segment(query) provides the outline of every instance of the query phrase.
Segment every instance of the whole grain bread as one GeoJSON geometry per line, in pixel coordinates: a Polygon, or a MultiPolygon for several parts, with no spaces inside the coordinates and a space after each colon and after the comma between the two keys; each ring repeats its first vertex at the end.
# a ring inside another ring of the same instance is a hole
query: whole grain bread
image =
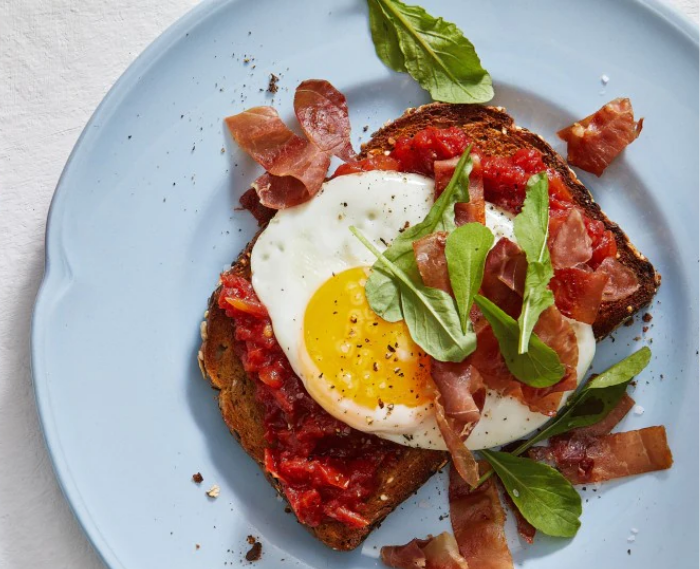
{"type": "MultiPolygon", "coordinates": [[[[263,409],[255,399],[255,384],[243,369],[234,347],[234,322],[218,306],[218,287],[210,299],[205,321],[201,329],[203,342],[199,355],[200,366],[204,375],[209,378],[213,387],[219,390],[218,398],[220,410],[227,425],[242,447],[258,464],[271,484],[284,496],[278,480],[268,474],[263,466],[263,456],[265,445],[263,419],[263,409]]],[[[314,527],[305,526],[314,536],[333,549],[350,550],[358,546],[377,525],[393,510],[419,488],[438,470],[447,463],[448,455],[443,452],[417,449],[396,445],[397,460],[390,467],[379,472],[380,478],[377,491],[368,499],[363,515],[370,520],[370,525],[363,528],[351,528],[339,522],[327,522],[314,527]]],[[[254,239],[230,269],[230,273],[250,279],[250,255],[254,239]]]]}
{"type": "MultiPolygon", "coordinates": [[[[488,155],[510,155],[520,148],[537,148],[543,153],[545,164],[561,173],[576,201],[590,217],[602,221],[614,234],[617,241],[620,261],[635,272],[641,285],[635,294],[625,300],[604,304],[593,327],[596,338],[601,339],[651,301],[660,283],[660,277],[651,264],[636,250],[622,230],[605,216],[590,194],[560,156],[539,136],[514,125],[513,120],[503,109],[473,105],[454,105],[435,103],[415,109],[410,109],[403,116],[382,128],[363,147],[361,156],[391,150],[397,138],[412,134],[430,125],[440,127],[459,126],[488,155]]],[[[200,366],[204,375],[219,392],[218,397],[220,410],[227,425],[246,452],[258,463],[272,485],[284,496],[278,483],[263,467],[264,437],[262,408],[255,399],[255,383],[245,372],[234,348],[234,324],[217,305],[219,287],[211,296],[202,331],[203,344],[199,353],[200,366]]],[[[398,462],[389,470],[380,472],[381,479],[378,490],[368,501],[364,515],[372,521],[367,528],[354,529],[337,522],[330,522],[308,529],[314,536],[333,549],[348,550],[356,548],[388,514],[415,491],[434,473],[446,463],[448,454],[441,452],[400,447],[398,462]]],[[[250,252],[254,243],[254,238],[231,267],[230,273],[250,279],[250,252]]]]}

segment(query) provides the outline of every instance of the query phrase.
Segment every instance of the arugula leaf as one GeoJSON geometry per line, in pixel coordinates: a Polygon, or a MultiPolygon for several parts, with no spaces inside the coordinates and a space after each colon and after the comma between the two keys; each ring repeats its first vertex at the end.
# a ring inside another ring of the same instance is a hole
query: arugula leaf
{"type": "Polygon", "coordinates": [[[530,336],[527,353],[518,354],[518,343],[519,329],[516,321],[491,301],[480,295],[476,295],[475,301],[489,323],[498,341],[501,353],[509,370],[517,379],[530,386],[539,388],[554,385],[562,378],[565,372],[565,368],[562,364],[557,353],[543,342],[534,333],[530,336]]]}
{"type": "Polygon", "coordinates": [[[590,381],[581,391],[569,399],[566,405],[555,418],[546,425],[544,429],[515,450],[513,454],[520,454],[537,443],[550,437],[567,432],[575,428],[590,426],[604,419],[615,407],[623,396],[630,381],[648,365],[652,354],[648,347],[644,347],[616,364],[590,381]]]}
{"type": "Polygon", "coordinates": [[[517,215],[514,221],[514,232],[516,240],[526,254],[528,264],[525,282],[522,311],[518,320],[520,331],[518,345],[518,353],[523,354],[527,351],[529,339],[541,313],[554,303],[553,293],[547,287],[554,273],[547,245],[549,214],[548,178],[546,171],[532,176],[528,180],[526,198],[521,213],[517,215]]]}
{"type": "Polygon", "coordinates": [[[402,270],[389,260],[354,227],[350,227],[351,232],[378,258],[378,262],[397,279],[401,297],[401,304],[405,321],[412,339],[431,356],[440,361],[460,362],[476,349],[476,336],[473,332],[463,333],[454,301],[450,295],[441,290],[414,283],[402,270]]]}
{"type": "MultiPolygon", "coordinates": [[[[473,167],[470,145],[459,160],[449,184],[435,202],[424,220],[420,223],[407,229],[396,237],[389,248],[384,253],[384,257],[405,273],[413,283],[422,283],[416,263],[413,247],[413,241],[437,231],[450,232],[455,229],[454,216],[454,206],[456,202],[469,202],[469,176],[473,167]]],[[[365,287],[365,291],[368,302],[373,311],[385,320],[395,322],[402,319],[400,291],[393,274],[378,261],[373,267],[365,287]]]]}
{"type": "Polygon", "coordinates": [[[469,315],[473,300],[480,287],[483,277],[486,258],[494,241],[494,236],[488,228],[479,223],[469,223],[455,229],[448,237],[446,241],[445,252],[450,280],[458,309],[462,331],[466,333],[471,327],[469,315]]]}
{"type": "Polygon", "coordinates": [[[377,55],[387,66],[396,71],[409,73],[421,86],[429,92],[434,100],[452,103],[483,103],[492,99],[494,95],[491,78],[487,71],[482,67],[473,45],[454,24],[432,16],[419,6],[406,5],[398,0],[368,0],[371,33],[377,55]]]}
{"type": "Polygon", "coordinates": [[[380,59],[391,69],[398,72],[407,72],[404,56],[401,50],[396,28],[391,23],[386,16],[382,7],[378,0],[368,0],[370,29],[376,52],[380,59]]]}
{"type": "Polygon", "coordinates": [[[550,536],[563,537],[571,537],[575,536],[581,524],[579,518],[582,512],[581,497],[566,478],[553,468],[529,459],[514,456],[508,453],[486,450],[481,450],[481,454],[489,463],[502,482],[507,492],[522,514],[535,528],[550,536]]]}

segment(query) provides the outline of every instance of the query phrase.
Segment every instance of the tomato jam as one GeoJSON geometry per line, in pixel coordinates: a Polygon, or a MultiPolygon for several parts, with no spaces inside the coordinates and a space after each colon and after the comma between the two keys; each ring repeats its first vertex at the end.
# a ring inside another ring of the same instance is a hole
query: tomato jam
{"type": "Polygon", "coordinates": [[[224,274],[218,304],[235,323],[235,348],[245,370],[256,384],[256,399],[265,408],[264,425],[267,445],[264,458],[266,470],[279,481],[288,500],[299,520],[312,527],[327,521],[336,520],[352,527],[364,527],[370,522],[362,514],[364,503],[378,487],[378,469],[388,466],[396,457],[397,445],[355,430],[332,417],[309,396],[299,378],[295,374],[273,334],[271,322],[266,310],[257,297],[249,281],[240,277],[224,274]]]}
{"type": "MultiPolygon", "coordinates": [[[[484,153],[475,145],[471,151],[480,157],[484,188],[484,196],[486,200],[513,213],[519,213],[525,198],[527,181],[534,174],[547,170],[549,181],[550,205],[550,234],[554,233],[560,224],[564,222],[571,207],[577,207],[568,188],[557,171],[548,167],[544,162],[542,153],[536,149],[519,149],[511,156],[492,156],[484,153]]],[[[398,163],[399,171],[424,174],[433,177],[433,161],[453,158],[462,154],[471,141],[463,131],[457,127],[443,128],[427,127],[412,136],[399,138],[388,158],[394,158],[398,163]]],[[[605,228],[603,222],[592,219],[581,210],[582,216],[593,247],[593,255],[587,264],[595,270],[605,258],[617,255],[617,246],[613,233],[605,228]]]]}

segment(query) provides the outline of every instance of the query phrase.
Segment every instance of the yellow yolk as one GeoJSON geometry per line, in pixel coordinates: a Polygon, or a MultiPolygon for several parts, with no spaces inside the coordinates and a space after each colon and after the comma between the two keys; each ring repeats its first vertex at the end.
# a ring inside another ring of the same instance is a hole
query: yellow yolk
{"type": "Polygon", "coordinates": [[[371,310],[365,296],[366,268],[358,267],[343,271],[323,283],[308,303],[304,318],[304,339],[307,352],[318,369],[314,382],[324,381],[328,389],[337,390],[339,396],[349,399],[364,407],[371,408],[402,404],[408,407],[417,407],[432,400],[433,384],[430,375],[429,357],[413,342],[403,321],[393,323],[383,320],[371,310]]]}

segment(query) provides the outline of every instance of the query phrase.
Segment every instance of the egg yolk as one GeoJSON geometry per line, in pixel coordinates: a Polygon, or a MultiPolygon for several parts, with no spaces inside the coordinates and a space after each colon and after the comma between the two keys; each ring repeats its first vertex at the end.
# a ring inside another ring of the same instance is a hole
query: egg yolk
{"type": "Polygon", "coordinates": [[[327,280],[315,293],[307,306],[304,319],[304,339],[307,352],[318,369],[314,382],[324,381],[326,389],[337,390],[339,396],[371,409],[399,404],[409,407],[421,406],[432,400],[434,386],[430,377],[430,359],[413,341],[404,322],[387,322],[373,312],[366,299],[364,286],[367,279],[367,268],[359,267],[346,270],[327,280]]]}

